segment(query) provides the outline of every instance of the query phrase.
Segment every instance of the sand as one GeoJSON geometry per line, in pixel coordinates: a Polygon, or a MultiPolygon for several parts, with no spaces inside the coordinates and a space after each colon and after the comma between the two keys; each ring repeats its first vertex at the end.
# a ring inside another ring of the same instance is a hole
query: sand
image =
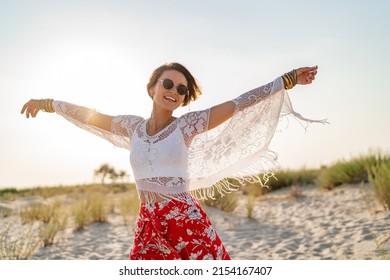
{"type": "MultiPolygon", "coordinates": [[[[378,204],[368,200],[367,195],[371,196],[369,184],[341,186],[331,191],[324,192],[310,186],[297,188],[301,195],[291,196],[292,190],[288,188],[273,192],[256,199],[252,217],[248,218],[246,207],[247,196],[240,196],[239,207],[232,213],[226,213],[214,208],[204,207],[232,258],[239,260],[277,260],[296,259],[300,260],[325,259],[339,260],[350,259],[390,259],[390,212],[385,210],[378,204]]],[[[54,245],[38,248],[31,259],[108,259],[112,260],[127,259],[130,247],[133,241],[132,233],[135,220],[126,225],[119,214],[110,214],[107,223],[97,223],[89,225],[85,230],[75,232],[70,226],[59,237],[54,245]]],[[[33,202],[41,202],[41,198],[34,197],[21,199],[10,202],[0,202],[0,209],[16,209],[33,202]]],[[[0,218],[0,226],[2,232],[11,223],[15,231],[21,231],[27,227],[21,224],[18,215],[0,218]]]]}

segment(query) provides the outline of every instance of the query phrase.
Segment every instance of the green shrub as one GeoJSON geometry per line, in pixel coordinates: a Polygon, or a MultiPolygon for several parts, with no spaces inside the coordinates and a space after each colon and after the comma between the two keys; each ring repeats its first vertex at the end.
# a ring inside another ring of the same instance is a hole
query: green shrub
{"type": "Polygon", "coordinates": [[[21,220],[23,224],[28,223],[30,223],[36,221],[40,221],[44,223],[48,223],[52,220],[54,220],[58,218],[61,214],[59,214],[63,211],[62,208],[62,204],[60,201],[56,201],[48,205],[38,203],[34,203],[28,206],[22,207],[19,213],[21,220]]]}
{"type": "Polygon", "coordinates": [[[318,170],[312,169],[301,169],[297,170],[281,170],[276,172],[274,177],[271,177],[267,184],[268,188],[263,188],[263,193],[294,185],[304,185],[315,184],[317,180],[318,174],[318,170]]]}
{"type": "Polygon", "coordinates": [[[139,200],[133,192],[129,193],[126,193],[119,198],[119,204],[118,206],[119,210],[120,215],[121,214],[124,224],[128,223],[128,218],[130,217],[134,217],[138,214],[139,210],[139,200]]]}
{"type": "Polygon", "coordinates": [[[88,214],[87,203],[85,200],[76,201],[72,208],[74,223],[75,230],[83,230],[88,223],[89,216],[88,218],[88,214]]]}
{"type": "Polygon", "coordinates": [[[253,214],[254,208],[255,196],[248,194],[247,196],[247,200],[245,205],[247,212],[247,218],[252,219],[254,219],[253,214]]]}
{"type": "Polygon", "coordinates": [[[0,197],[5,196],[7,194],[14,194],[18,192],[16,188],[7,188],[3,189],[0,189],[0,197]]]}
{"type": "Polygon", "coordinates": [[[390,162],[382,162],[381,164],[372,166],[369,170],[369,181],[375,193],[377,198],[386,210],[390,210],[390,162]]]}
{"type": "Polygon", "coordinates": [[[319,177],[318,186],[321,188],[330,190],[340,185],[345,184],[354,184],[362,182],[368,182],[368,173],[371,168],[379,165],[385,162],[390,162],[390,155],[386,154],[382,154],[380,151],[375,153],[371,153],[367,155],[356,157],[348,161],[344,160],[339,161],[329,167],[323,167],[320,172],[319,177]]]}
{"type": "Polygon", "coordinates": [[[125,192],[131,189],[135,189],[134,183],[123,183],[119,184],[107,185],[93,184],[89,184],[69,186],[54,186],[38,187],[22,189],[8,188],[0,190],[0,200],[11,200],[22,197],[26,197],[37,196],[45,198],[61,195],[71,194],[72,195],[78,194],[97,193],[107,194],[108,193],[116,193],[125,192]]]}
{"type": "Polygon", "coordinates": [[[72,211],[73,216],[74,220],[75,230],[80,230],[84,229],[86,225],[97,222],[102,223],[107,222],[108,218],[109,206],[106,200],[106,196],[102,194],[96,193],[88,193],[80,198],[73,204],[72,211]]]}
{"type": "Polygon", "coordinates": [[[205,204],[205,205],[216,208],[222,211],[229,212],[233,212],[236,208],[238,204],[238,200],[237,193],[235,192],[228,193],[223,195],[218,192],[216,192],[213,198],[210,198],[201,202],[205,204]]]}
{"type": "Polygon", "coordinates": [[[98,222],[100,223],[107,222],[107,214],[108,212],[106,204],[106,200],[104,195],[98,195],[94,194],[96,195],[89,196],[87,200],[87,206],[89,213],[90,223],[98,222]]]}

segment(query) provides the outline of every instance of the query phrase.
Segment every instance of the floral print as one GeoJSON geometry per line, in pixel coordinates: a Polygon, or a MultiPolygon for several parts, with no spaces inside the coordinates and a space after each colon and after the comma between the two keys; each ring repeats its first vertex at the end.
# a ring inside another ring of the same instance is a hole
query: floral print
{"type": "Polygon", "coordinates": [[[223,244],[201,206],[195,199],[188,195],[188,199],[180,201],[173,200],[155,203],[141,204],[140,211],[135,231],[134,243],[128,259],[137,260],[189,259],[193,260],[230,259],[223,244]]]}

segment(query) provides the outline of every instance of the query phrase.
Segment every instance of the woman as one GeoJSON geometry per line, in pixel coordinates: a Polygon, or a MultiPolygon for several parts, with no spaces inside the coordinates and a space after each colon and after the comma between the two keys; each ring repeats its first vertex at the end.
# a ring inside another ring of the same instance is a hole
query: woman
{"type": "Polygon", "coordinates": [[[57,113],[80,127],[98,135],[119,146],[131,150],[130,159],[141,204],[133,246],[130,253],[129,259],[230,259],[223,244],[197,200],[212,197],[217,192],[223,194],[239,188],[224,178],[235,177],[242,181],[256,181],[262,185],[266,183],[270,168],[276,165],[276,154],[267,149],[280,117],[290,113],[301,119],[304,119],[292,110],[286,91],[297,84],[309,84],[314,80],[317,73],[317,67],[306,67],[297,69],[283,75],[272,82],[243,94],[234,99],[205,110],[187,113],[180,117],[174,117],[172,112],[180,106],[186,106],[201,94],[200,88],[191,73],[180,63],[170,63],[158,67],[152,74],[146,90],[153,101],[153,108],[149,119],[131,115],[119,116],[109,116],[84,107],[50,99],[28,101],[23,107],[21,113],[26,113],[26,117],[35,117],[40,110],[57,113]],[[259,172],[265,174],[263,178],[258,177],[259,172]]]}

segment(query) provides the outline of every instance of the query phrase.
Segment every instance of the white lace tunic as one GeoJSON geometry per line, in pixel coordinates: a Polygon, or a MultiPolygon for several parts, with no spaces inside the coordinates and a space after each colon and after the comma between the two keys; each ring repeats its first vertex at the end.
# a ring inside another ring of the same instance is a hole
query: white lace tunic
{"type": "Polygon", "coordinates": [[[283,86],[283,80],[279,77],[272,82],[243,94],[233,100],[236,106],[233,117],[216,128],[208,130],[208,125],[210,109],[188,113],[178,118],[154,136],[149,136],[146,132],[146,119],[138,116],[126,115],[117,116],[113,118],[111,132],[105,131],[88,124],[88,120],[95,112],[94,110],[60,101],[54,101],[53,105],[56,112],[80,127],[98,135],[116,145],[130,150],[130,160],[136,182],[138,192],[152,202],[157,194],[161,197],[180,199],[190,192],[200,199],[214,197],[216,190],[222,194],[239,188],[227,178],[237,178],[242,184],[244,181],[257,182],[264,186],[277,165],[277,153],[271,152],[268,148],[280,118],[285,115],[291,114],[304,121],[313,122],[294,112],[287,94],[283,86]]]}

